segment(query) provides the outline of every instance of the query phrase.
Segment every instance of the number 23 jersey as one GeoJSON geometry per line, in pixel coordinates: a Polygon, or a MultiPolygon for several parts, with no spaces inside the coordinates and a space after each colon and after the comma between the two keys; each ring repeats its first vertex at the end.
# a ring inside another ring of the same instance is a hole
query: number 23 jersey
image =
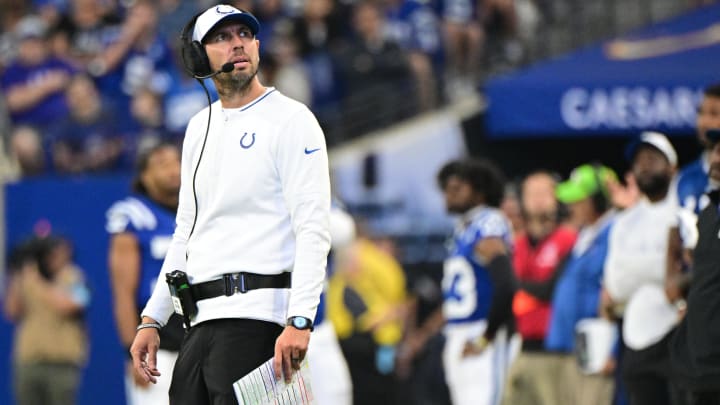
{"type": "Polygon", "coordinates": [[[443,306],[443,313],[447,323],[462,323],[486,319],[488,314],[493,292],[492,280],[485,266],[479,261],[474,252],[476,244],[485,238],[499,238],[505,242],[509,253],[512,248],[512,233],[510,223],[499,209],[482,206],[473,209],[464,215],[456,228],[452,239],[449,244],[449,257],[445,260],[442,286],[444,299],[443,306]]]}

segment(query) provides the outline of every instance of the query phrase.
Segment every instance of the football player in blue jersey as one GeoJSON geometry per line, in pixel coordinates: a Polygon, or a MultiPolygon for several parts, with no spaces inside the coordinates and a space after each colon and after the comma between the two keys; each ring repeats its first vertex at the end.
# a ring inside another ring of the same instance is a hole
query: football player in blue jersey
{"type": "Polygon", "coordinates": [[[418,351],[430,337],[443,328],[446,341],[443,356],[443,365],[453,405],[494,405],[500,403],[513,347],[517,351],[520,344],[509,337],[513,321],[512,302],[517,285],[511,263],[512,235],[510,222],[498,208],[504,196],[504,182],[502,173],[490,161],[474,160],[460,160],[447,163],[438,173],[438,183],[444,195],[447,209],[459,217],[449,249],[449,257],[445,260],[442,286],[444,297],[442,309],[429,317],[413,337],[409,338],[403,350],[418,351]]]}
{"type": "Polygon", "coordinates": [[[703,147],[703,152],[699,158],[682,168],[678,176],[677,185],[677,194],[679,203],[685,208],[698,214],[709,202],[709,198],[706,193],[710,190],[708,173],[709,169],[710,153],[712,149],[712,142],[708,141],[707,131],[712,130],[720,130],[720,83],[716,83],[705,88],[702,100],[698,110],[696,124],[698,140],[703,147]]]}
{"type": "MultiPolygon", "coordinates": [[[[180,181],[180,153],[174,145],[161,143],[140,154],[137,161],[137,173],[133,183],[133,193],[125,199],[116,202],[108,209],[106,229],[110,236],[109,256],[108,256],[114,303],[114,313],[120,340],[125,347],[129,348],[135,336],[135,329],[140,320],[140,311],[151,295],[174,231],[180,181]]],[[[171,372],[183,337],[182,318],[174,314],[168,323],[161,331],[161,344],[157,359],[159,367],[169,372],[160,377],[155,385],[144,381],[133,372],[131,360],[127,362],[126,381],[127,404],[167,404],[171,372]]]]}
{"type": "Polygon", "coordinates": [[[499,209],[504,193],[504,182],[502,173],[490,161],[472,160],[463,160],[448,162],[438,173],[439,185],[443,192],[448,211],[460,216],[453,236],[449,257],[445,260],[442,284],[444,299],[442,311],[445,324],[446,347],[442,356],[453,405],[494,405],[500,403],[510,357],[508,327],[513,323],[512,302],[517,285],[511,263],[512,235],[510,222],[499,209]]]}

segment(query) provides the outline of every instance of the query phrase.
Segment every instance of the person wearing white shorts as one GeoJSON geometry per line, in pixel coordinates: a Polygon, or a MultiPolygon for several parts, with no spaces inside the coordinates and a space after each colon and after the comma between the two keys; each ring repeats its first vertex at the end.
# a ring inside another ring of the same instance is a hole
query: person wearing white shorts
{"type": "Polygon", "coordinates": [[[500,403],[510,361],[519,348],[519,342],[510,343],[507,326],[512,322],[512,301],[516,287],[516,282],[510,259],[512,236],[510,223],[498,208],[503,197],[504,187],[502,174],[490,161],[460,160],[447,163],[438,173],[438,183],[444,195],[448,211],[459,216],[450,247],[449,257],[445,260],[442,287],[444,298],[442,311],[430,316],[420,329],[423,333],[419,341],[425,341],[443,327],[446,340],[443,356],[443,365],[453,405],[495,405],[500,403]]]}

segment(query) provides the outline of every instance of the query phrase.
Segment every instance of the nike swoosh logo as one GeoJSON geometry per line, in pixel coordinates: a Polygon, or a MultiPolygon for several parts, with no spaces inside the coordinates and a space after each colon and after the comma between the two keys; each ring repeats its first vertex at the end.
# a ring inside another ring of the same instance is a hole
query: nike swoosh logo
{"type": "Polygon", "coordinates": [[[320,148],[312,149],[308,150],[310,149],[305,148],[304,152],[308,155],[318,151],[320,150],[320,148]]]}

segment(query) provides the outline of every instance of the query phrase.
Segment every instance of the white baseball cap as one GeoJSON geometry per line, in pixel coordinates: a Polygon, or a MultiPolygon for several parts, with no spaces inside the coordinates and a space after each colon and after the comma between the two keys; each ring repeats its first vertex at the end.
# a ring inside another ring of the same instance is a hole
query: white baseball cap
{"type": "Polygon", "coordinates": [[[649,145],[660,151],[667,159],[672,166],[677,166],[678,160],[676,151],[668,139],[664,134],[657,132],[648,131],[641,133],[640,137],[629,144],[626,150],[626,156],[629,161],[632,161],[635,157],[638,147],[644,144],[649,145]]]}
{"type": "Polygon", "coordinates": [[[239,21],[248,27],[255,36],[259,32],[260,26],[259,22],[251,13],[243,11],[229,5],[218,5],[208,9],[199,16],[196,21],[193,32],[192,39],[194,41],[202,42],[205,36],[219,23],[230,19],[239,21]]]}
{"type": "Polygon", "coordinates": [[[21,40],[33,38],[38,39],[44,38],[47,32],[47,25],[40,17],[33,15],[22,18],[16,25],[14,33],[17,38],[21,40]]]}

